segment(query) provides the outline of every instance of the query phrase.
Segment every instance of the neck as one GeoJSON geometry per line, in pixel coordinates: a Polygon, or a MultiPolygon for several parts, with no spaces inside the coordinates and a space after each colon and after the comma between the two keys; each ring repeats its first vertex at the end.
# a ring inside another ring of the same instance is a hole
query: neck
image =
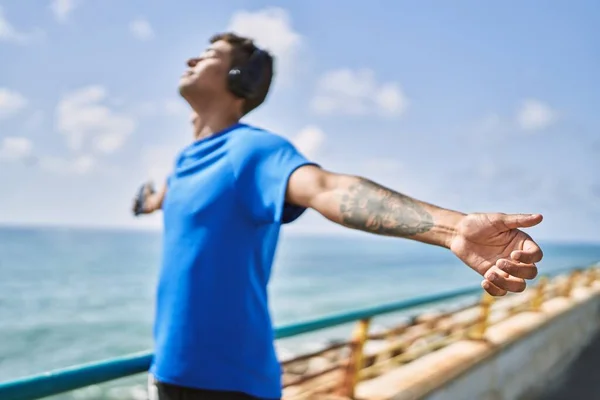
{"type": "Polygon", "coordinates": [[[230,111],[235,109],[232,104],[220,102],[212,100],[213,101],[201,101],[189,102],[196,115],[193,122],[194,134],[194,139],[199,140],[213,135],[239,122],[239,115],[234,111],[230,111]]]}

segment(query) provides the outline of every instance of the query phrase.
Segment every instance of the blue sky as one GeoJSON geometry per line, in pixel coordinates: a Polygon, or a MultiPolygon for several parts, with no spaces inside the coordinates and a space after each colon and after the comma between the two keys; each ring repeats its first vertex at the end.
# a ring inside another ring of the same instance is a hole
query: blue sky
{"type": "MultiPolygon", "coordinates": [[[[176,87],[186,58],[201,51],[212,33],[232,29],[252,36],[279,56],[275,88],[266,105],[247,119],[290,138],[308,155],[329,169],[363,175],[423,200],[464,211],[542,212],[547,219],[531,232],[543,239],[600,241],[600,114],[596,111],[600,101],[600,3],[593,1],[462,1],[276,2],[224,0],[217,2],[138,0],[52,0],[0,0],[0,223],[160,228],[160,215],[139,220],[129,216],[130,199],[140,183],[149,177],[160,181],[168,171],[175,153],[191,139],[188,107],[178,98],[176,87]]],[[[289,230],[296,232],[343,232],[311,211],[289,230]]]]}

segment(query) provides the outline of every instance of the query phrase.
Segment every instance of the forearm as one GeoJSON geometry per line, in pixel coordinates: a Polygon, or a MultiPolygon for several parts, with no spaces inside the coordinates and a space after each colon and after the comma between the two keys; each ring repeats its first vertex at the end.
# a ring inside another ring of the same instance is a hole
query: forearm
{"type": "Polygon", "coordinates": [[[382,186],[365,178],[342,175],[337,175],[328,189],[324,191],[314,198],[311,207],[330,220],[337,223],[350,228],[381,235],[407,238],[439,246],[448,247],[457,226],[464,214],[434,206],[417,200],[382,186]]]}
{"type": "Polygon", "coordinates": [[[156,194],[153,194],[147,198],[147,209],[152,212],[157,211],[162,209],[162,198],[156,194]]]}

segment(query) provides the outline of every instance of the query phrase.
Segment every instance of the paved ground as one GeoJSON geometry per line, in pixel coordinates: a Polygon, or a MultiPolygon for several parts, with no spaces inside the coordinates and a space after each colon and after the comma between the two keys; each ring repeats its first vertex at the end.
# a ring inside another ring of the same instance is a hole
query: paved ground
{"type": "Polygon", "coordinates": [[[592,343],[586,348],[568,371],[564,377],[564,381],[558,389],[541,397],[540,400],[596,400],[600,399],[600,335],[598,335],[592,343]]]}

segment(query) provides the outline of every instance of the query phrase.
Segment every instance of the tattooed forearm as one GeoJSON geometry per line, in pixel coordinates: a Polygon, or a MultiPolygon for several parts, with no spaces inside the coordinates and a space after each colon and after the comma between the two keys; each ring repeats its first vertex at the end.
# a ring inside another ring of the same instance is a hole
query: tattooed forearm
{"type": "Polygon", "coordinates": [[[425,233],[431,230],[434,226],[433,217],[424,207],[415,200],[363,178],[359,178],[356,182],[351,185],[341,194],[340,209],[343,224],[348,227],[382,235],[407,237],[425,233]]]}

